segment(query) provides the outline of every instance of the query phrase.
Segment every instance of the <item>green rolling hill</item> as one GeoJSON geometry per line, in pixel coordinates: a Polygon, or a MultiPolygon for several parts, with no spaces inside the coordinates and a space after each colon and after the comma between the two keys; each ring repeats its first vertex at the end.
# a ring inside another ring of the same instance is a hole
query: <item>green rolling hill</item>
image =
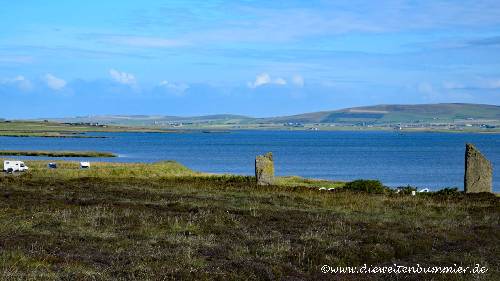
{"type": "Polygon", "coordinates": [[[339,110],[316,112],[290,116],[278,117],[261,119],[261,121],[273,123],[295,122],[306,123],[349,123],[368,122],[381,124],[386,123],[417,122],[449,122],[459,120],[468,120],[472,119],[481,120],[500,120],[500,106],[493,105],[473,104],[448,103],[444,104],[430,104],[408,105],[380,105],[349,108],[339,110]]]}
{"type": "Polygon", "coordinates": [[[241,123],[255,119],[250,117],[240,115],[222,114],[212,115],[188,117],[176,116],[150,115],[110,115],[88,116],[83,116],[63,118],[42,118],[37,120],[49,120],[55,122],[85,123],[94,123],[114,125],[133,126],[141,126],[183,123],[194,123],[198,124],[211,123],[241,123]]]}
{"type": "Polygon", "coordinates": [[[454,103],[436,104],[394,105],[378,105],[348,108],[337,110],[316,112],[287,116],[263,118],[257,118],[239,115],[225,114],[189,117],[154,115],[106,115],[48,119],[57,122],[75,122],[133,126],[173,126],[178,124],[198,126],[217,125],[241,125],[246,126],[272,124],[297,123],[307,124],[322,123],[353,125],[362,123],[366,124],[381,125],[403,123],[434,123],[473,122],[500,123],[500,106],[495,105],[454,103]]]}

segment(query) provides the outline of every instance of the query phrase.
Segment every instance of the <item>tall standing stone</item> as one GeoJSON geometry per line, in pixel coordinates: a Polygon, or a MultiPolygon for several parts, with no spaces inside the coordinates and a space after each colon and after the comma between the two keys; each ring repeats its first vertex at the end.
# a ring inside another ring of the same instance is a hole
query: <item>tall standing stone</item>
{"type": "Polygon", "coordinates": [[[271,152],[269,152],[264,155],[260,155],[256,157],[255,162],[255,173],[257,184],[258,185],[272,185],[274,182],[274,166],[273,157],[271,152]]]}
{"type": "Polygon", "coordinates": [[[465,159],[464,191],[467,193],[492,192],[492,166],[490,162],[482,155],[480,151],[475,148],[473,144],[466,144],[465,159]]]}

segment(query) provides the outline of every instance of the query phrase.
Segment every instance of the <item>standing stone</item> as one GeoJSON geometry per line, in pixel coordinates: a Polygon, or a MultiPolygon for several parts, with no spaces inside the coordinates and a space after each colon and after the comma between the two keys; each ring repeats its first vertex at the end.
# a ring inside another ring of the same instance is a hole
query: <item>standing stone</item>
{"type": "Polygon", "coordinates": [[[271,152],[269,152],[264,155],[260,155],[256,157],[255,162],[255,173],[257,184],[258,185],[272,185],[274,182],[274,166],[273,157],[271,152]]]}
{"type": "Polygon", "coordinates": [[[471,144],[466,144],[465,159],[464,191],[467,193],[492,192],[492,166],[490,162],[471,144]]]}

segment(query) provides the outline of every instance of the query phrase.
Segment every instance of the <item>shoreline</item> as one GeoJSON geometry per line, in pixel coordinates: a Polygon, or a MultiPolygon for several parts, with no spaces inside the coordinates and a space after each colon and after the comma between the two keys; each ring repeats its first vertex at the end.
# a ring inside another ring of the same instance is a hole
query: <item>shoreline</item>
{"type": "Polygon", "coordinates": [[[38,157],[36,156],[45,157],[80,157],[99,158],[103,157],[108,158],[118,157],[118,155],[109,152],[87,151],[35,151],[13,150],[0,150],[0,156],[31,156],[38,157]]]}
{"type": "Polygon", "coordinates": [[[110,136],[103,136],[87,135],[90,133],[124,133],[132,132],[137,133],[156,133],[165,134],[172,133],[176,134],[181,133],[197,133],[214,134],[229,133],[237,131],[279,131],[284,132],[288,131],[335,132],[391,132],[404,134],[405,133],[447,133],[500,134],[500,128],[486,129],[488,128],[475,128],[447,129],[438,127],[420,128],[403,128],[399,130],[390,125],[376,125],[364,126],[334,125],[327,123],[304,123],[301,127],[285,126],[280,123],[258,124],[247,124],[243,125],[229,124],[198,125],[194,124],[176,127],[164,127],[144,125],[138,126],[108,125],[104,124],[98,125],[73,124],[50,122],[22,121],[14,121],[6,122],[0,122],[0,137],[35,137],[58,138],[106,138],[110,136]]]}
{"type": "Polygon", "coordinates": [[[301,132],[305,131],[316,132],[383,132],[406,133],[466,133],[489,134],[500,134],[500,130],[491,131],[475,130],[455,130],[433,129],[411,129],[397,130],[390,128],[383,128],[379,127],[375,128],[349,127],[338,127],[311,129],[314,127],[300,128],[272,127],[256,127],[238,128],[216,127],[205,128],[203,127],[196,127],[192,128],[184,128],[180,129],[172,128],[166,128],[173,133],[178,133],[182,132],[186,133],[195,132],[202,132],[207,131],[210,133],[229,133],[239,131],[273,131],[288,132],[297,131],[301,132]]]}

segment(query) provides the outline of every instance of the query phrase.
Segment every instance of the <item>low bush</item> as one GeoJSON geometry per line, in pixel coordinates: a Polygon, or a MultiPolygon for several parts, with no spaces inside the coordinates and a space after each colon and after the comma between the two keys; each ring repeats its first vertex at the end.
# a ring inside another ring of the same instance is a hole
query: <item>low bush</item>
{"type": "Polygon", "coordinates": [[[462,193],[457,189],[459,188],[445,188],[440,190],[434,193],[437,195],[458,195],[462,193]]]}
{"type": "Polygon", "coordinates": [[[399,190],[398,194],[402,194],[407,195],[412,194],[413,191],[417,191],[417,188],[409,185],[402,187],[397,187],[396,190],[397,191],[399,190]]]}
{"type": "Polygon", "coordinates": [[[384,193],[387,189],[380,181],[376,180],[354,180],[356,181],[352,181],[345,184],[344,189],[356,191],[361,191],[371,193],[384,193]]]}

